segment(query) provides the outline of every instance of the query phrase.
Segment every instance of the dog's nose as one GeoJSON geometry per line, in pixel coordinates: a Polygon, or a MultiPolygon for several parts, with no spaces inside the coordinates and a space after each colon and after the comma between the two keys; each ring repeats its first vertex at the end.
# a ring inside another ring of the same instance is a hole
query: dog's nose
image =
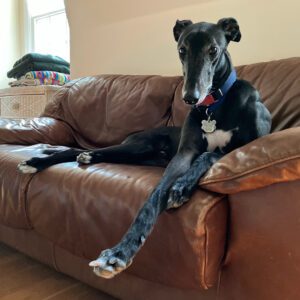
{"type": "Polygon", "coordinates": [[[187,104],[192,105],[196,104],[198,101],[200,97],[200,95],[199,91],[195,90],[191,92],[184,92],[183,95],[183,99],[187,104]]]}

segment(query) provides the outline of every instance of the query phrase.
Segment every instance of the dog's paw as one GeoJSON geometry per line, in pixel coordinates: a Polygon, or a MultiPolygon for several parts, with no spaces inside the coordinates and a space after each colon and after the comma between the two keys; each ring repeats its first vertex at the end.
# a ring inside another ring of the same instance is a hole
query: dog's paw
{"type": "Polygon", "coordinates": [[[92,157],[91,152],[84,152],[80,154],[79,154],[76,159],[78,163],[83,164],[90,164],[92,161],[92,157]]]}
{"type": "Polygon", "coordinates": [[[93,271],[97,276],[102,277],[108,279],[112,278],[117,274],[121,272],[130,266],[132,262],[132,259],[128,260],[127,260],[123,257],[125,257],[122,253],[122,251],[117,248],[115,249],[109,249],[102,251],[99,257],[95,260],[90,262],[89,266],[93,268],[93,271]]]}
{"type": "Polygon", "coordinates": [[[27,174],[32,174],[38,172],[38,169],[27,164],[27,161],[22,161],[24,162],[19,163],[17,167],[17,169],[20,173],[27,174]]]}
{"type": "Polygon", "coordinates": [[[176,182],[170,190],[169,192],[169,196],[167,204],[167,209],[176,208],[180,207],[181,206],[186,202],[189,200],[189,195],[188,190],[185,184],[181,182],[176,182]]]}

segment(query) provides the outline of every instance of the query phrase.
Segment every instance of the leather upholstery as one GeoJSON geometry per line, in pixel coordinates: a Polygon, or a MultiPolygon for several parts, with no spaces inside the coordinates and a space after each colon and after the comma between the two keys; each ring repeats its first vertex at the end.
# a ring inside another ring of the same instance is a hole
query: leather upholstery
{"type": "Polygon", "coordinates": [[[243,191],[251,190],[271,185],[275,183],[291,181],[300,179],[300,127],[295,127],[271,134],[260,138],[240,148],[233,151],[220,160],[209,170],[204,178],[199,182],[202,188],[221,193],[231,194],[243,191]]]}
{"type": "Polygon", "coordinates": [[[217,162],[199,183],[199,187],[190,201],[180,209],[163,213],[149,239],[135,259],[135,263],[119,277],[102,285],[103,280],[91,275],[84,264],[90,259],[95,258],[103,248],[113,246],[120,238],[149,194],[161,177],[163,170],[159,168],[123,165],[102,164],[80,167],[75,162],[56,165],[38,174],[20,176],[15,169],[19,162],[32,156],[40,155],[46,144],[74,145],[85,148],[101,147],[119,143],[130,133],[149,128],[167,125],[181,125],[187,112],[187,107],[181,100],[182,79],[177,77],[106,75],[80,79],[70,83],[57,92],[54,103],[49,103],[42,117],[31,120],[0,120],[0,185],[0,239],[9,244],[67,273],[123,299],[136,299],[151,286],[157,289],[156,299],[175,299],[173,295],[183,295],[184,288],[187,292],[187,298],[215,299],[228,300],[299,299],[300,292],[296,283],[300,275],[299,267],[297,200],[300,188],[299,139],[300,110],[298,106],[300,95],[299,83],[300,58],[288,59],[239,67],[238,72],[241,77],[251,81],[259,90],[273,117],[273,133],[232,152],[217,162]],[[26,240],[26,236],[40,245],[30,245],[26,240]],[[275,272],[282,269],[289,277],[275,272]],[[117,294],[118,287],[122,293],[117,294]]]}
{"type": "Polygon", "coordinates": [[[143,76],[104,75],[105,76],[87,77],[71,82],[59,91],[54,102],[50,102],[43,115],[46,116],[60,119],[68,123],[72,129],[76,140],[79,145],[84,148],[89,148],[102,147],[122,142],[129,134],[149,128],[165,126],[170,116],[170,108],[176,87],[181,77],[143,76]]]}
{"type": "Polygon", "coordinates": [[[242,66],[238,68],[238,75],[239,77],[249,81],[258,89],[265,104],[272,114],[272,132],[300,126],[300,117],[299,102],[300,92],[299,88],[300,82],[300,58],[294,58],[284,59],[275,61],[242,66]]]}
{"type": "Polygon", "coordinates": [[[31,145],[39,143],[46,143],[54,145],[62,145],[71,146],[75,144],[70,128],[67,123],[51,118],[18,119],[8,119],[0,118],[0,144],[8,144],[31,145]]]}
{"type": "Polygon", "coordinates": [[[216,286],[207,290],[201,290],[181,289],[177,287],[171,287],[166,285],[160,284],[155,281],[148,281],[136,276],[132,275],[127,272],[124,272],[114,278],[109,280],[97,277],[92,273],[88,264],[88,260],[74,255],[68,251],[57,246],[34,231],[19,229],[17,230],[0,224],[0,235],[1,239],[4,243],[13,247],[52,267],[58,271],[63,272],[111,295],[117,299],[128,300],[151,300],[155,299],[162,300],[193,300],[197,299],[206,300],[216,299],[216,286]]]}
{"type": "Polygon", "coordinates": [[[34,151],[39,146],[32,146],[28,147],[12,145],[0,145],[0,183],[1,187],[0,200],[0,223],[16,228],[22,228],[27,229],[31,228],[30,219],[29,221],[26,206],[26,192],[32,176],[23,176],[17,171],[16,167],[22,160],[30,158],[32,154],[36,154],[38,151],[34,151]]]}
{"type": "Polygon", "coordinates": [[[299,199],[300,181],[279,183],[260,189],[230,195],[230,216],[229,226],[230,238],[228,242],[228,249],[222,273],[221,284],[219,292],[222,300],[280,300],[284,299],[297,300],[300,296],[300,287],[299,283],[300,249],[299,237],[300,225],[299,218],[300,204],[299,199]]]}
{"type": "MultiPolygon", "coordinates": [[[[101,249],[114,246],[120,239],[132,222],[137,212],[161,177],[163,171],[161,168],[105,164],[77,168],[76,163],[67,163],[58,165],[34,176],[28,188],[28,214],[35,231],[57,245],[80,257],[91,260],[98,256],[101,249]],[[54,218],[60,226],[52,226],[54,218]],[[43,213],[47,207],[47,214],[43,213]]],[[[215,283],[224,251],[227,216],[227,202],[219,194],[205,193],[199,190],[193,196],[196,200],[189,203],[181,209],[163,213],[160,218],[151,236],[136,258],[134,263],[127,272],[147,280],[159,282],[171,286],[197,289],[202,288],[206,289],[215,283]],[[160,267],[164,268],[164,272],[157,272],[160,267]],[[174,241],[174,230],[176,238],[180,243],[174,241]]]]}

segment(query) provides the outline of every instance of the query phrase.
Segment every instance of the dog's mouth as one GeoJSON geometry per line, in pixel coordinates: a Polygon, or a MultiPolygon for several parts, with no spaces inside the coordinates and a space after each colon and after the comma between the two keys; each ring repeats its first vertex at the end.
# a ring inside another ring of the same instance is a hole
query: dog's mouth
{"type": "Polygon", "coordinates": [[[212,91],[211,90],[211,86],[208,86],[210,87],[200,89],[184,90],[183,91],[183,99],[186,104],[191,105],[201,106],[205,101],[206,103],[207,98],[209,98],[212,91]]]}
{"type": "Polygon", "coordinates": [[[204,103],[206,99],[209,95],[205,95],[199,98],[199,99],[191,97],[186,96],[184,97],[183,98],[184,102],[189,105],[192,105],[199,106],[204,103]]]}
{"type": "Polygon", "coordinates": [[[201,106],[202,102],[203,104],[205,100],[207,96],[202,99],[199,99],[196,103],[195,105],[197,106],[201,106]]]}

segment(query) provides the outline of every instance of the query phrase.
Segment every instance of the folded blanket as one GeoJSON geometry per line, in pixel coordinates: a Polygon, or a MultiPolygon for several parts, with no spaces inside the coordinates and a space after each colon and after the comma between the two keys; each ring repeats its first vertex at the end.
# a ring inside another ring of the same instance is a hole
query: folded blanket
{"type": "Polygon", "coordinates": [[[17,80],[10,82],[9,81],[9,85],[12,87],[25,86],[33,86],[42,85],[42,84],[39,79],[19,79],[21,80],[17,80]]]}
{"type": "Polygon", "coordinates": [[[22,58],[15,62],[16,63],[12,66],[15,67],[24,61],[29,62],[45,62],[59,64],[64,65],[68,67],[70,67],[70,63],[58,56],[41,54],[37,53],[29,53],[25,55],[22,58]]]}
{"type": "Polygon", "coordinates": [[[62,83],[59,81],[54,79],[48,78],[44,78],[42,79],[21,79],[10,82],[9,81],[9,85],[12,87],[23,86],[31,86],[48,85],[63,85],[66,83],[62,83]]]}
{"type": "Polygon", "coordinates": [[[69,75],[62,73],[51,71],[32,71],[25,74],[25,75],[20,78],[23,79],[52,79],[59,82],[60,84],[61,85],[62,85],[70,81],[70,75],[69,75]]]}
{"type": "Polygon", "coordinates": [[[68,66],[53,63],[41,62],[30,62],[24,61],[19,64],[7,73],[7,77],[10,78],[19,78],[24,75],[28,72],[33,71],[45,71],[43,70],[50,71],[54,71],[67,74],[70,74],[70,70],[68,66]]]}

